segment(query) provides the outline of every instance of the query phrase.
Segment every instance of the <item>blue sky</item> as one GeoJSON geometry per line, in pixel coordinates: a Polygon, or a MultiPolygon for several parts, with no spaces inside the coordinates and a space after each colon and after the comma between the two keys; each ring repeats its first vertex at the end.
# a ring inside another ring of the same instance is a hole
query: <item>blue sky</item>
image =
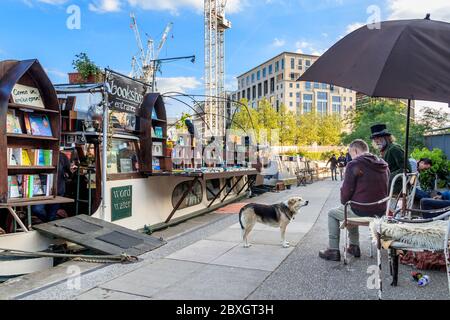
{"type": "MultiPolygon", "coordinates": [[[[127,74],[131,67],[131,58],[138,50],[130,23],[129,12],[135,12],[143,37],[145,32],[158,41],[166,24],[173,21],[174,27],[160,58],[195,54],[197,58],[195,65],[186,60],[164,65],[160,86],[164,90],[175,89],[191,93],[203,93],[203,17],[202,10],[203,0],[2,0],[0,6],[0,60],[38,58],[56,84],[67,82],[66,73],[72,70],[72,61],[76,53],[85,52],[101,67],[108,67],[127,74]],[[81,30],[70,30],[65,26],[69,15],[66,11],[70,5],[78,5],[81,10],[81,30]]],[[[304,53],[320,54],[355,27],[366,23],[372,12],[366,12],[371,5],[378,6],[382,20],[398,18],[423,18],[428,11],[434,18],[450,21],[450,3],[446,0],[327,0],[227,0],[228,18],[234,26],[226,35],[226,75],[227,90],[235,87],[234,77],[283,51],[300,51],[304,53]]],[[[178,107],[168,111],[172,116],[182,110],[178,107]]]]}

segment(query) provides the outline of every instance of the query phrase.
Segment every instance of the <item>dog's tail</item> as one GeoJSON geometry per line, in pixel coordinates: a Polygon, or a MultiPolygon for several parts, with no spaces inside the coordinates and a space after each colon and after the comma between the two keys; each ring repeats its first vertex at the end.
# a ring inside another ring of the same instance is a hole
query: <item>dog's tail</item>
{"type": "Polygon", "coordinates": [[[243,207],[239,212],[239,222],[242,230],[244,230],[244,227],[242,221],[242,213],[246,207],[243,207]]]}

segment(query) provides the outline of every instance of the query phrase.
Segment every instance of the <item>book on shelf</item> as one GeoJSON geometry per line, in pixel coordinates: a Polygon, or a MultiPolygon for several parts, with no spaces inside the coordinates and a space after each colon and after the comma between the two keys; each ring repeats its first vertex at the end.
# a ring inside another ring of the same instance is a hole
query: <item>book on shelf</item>
{"type": "Polygon", "coordinates": [[[163,131],[162,127],[160,127],[156,126],[154,129],[155,137],[159,138],[163,138],[163,131]]]}
{"type": "Polygon", "coordinates": [[[37,149],[10,148],[7,148],[7,154],[8,166],[51,166],[53,161],[53,150],[37,149]]]}
{"type": "Polygon", "coordinates": [[[32,134],[30,122],[29,115],[28,113],[24,113],[24,118],[25,130],[26,134],[30,135],[32,134]]]}
{"type": "Polygon", "coordinates": [[[163,147],[162,142],[153,142],[152,147],[152,152],[153,156],[163,156],[163,147]]]}
{"type": "Polygon", "coordinates": [[[154,108],[152,111],[152,119],[153,119],[157,120],[158,118],[156,112],[156,111],[154,108]]]}
{"type": "Polygon", "coordinates": [[[45,115],[38,115],[30,114],[29,116],[29,120],[31,129],[31,133],[32,135],[45,136],[52,136],[52,132],[50,123],[48,117],[45,115]]]}
{"type": "Polygon", "coordinates": [[[158,158],[153,157],[152,160],[152,167],[153,171],[157,171],[161,170],[160,162],[158,158]]]}
{"type": "Polygon", "coordinates": [[[18,116],[15,115],[15,111],[10,109],[7,112],[7,133],[12,133],[21,134],[23,133],[22,130],[18,116]]]}
{"type": "Polygon", "coordinates": [[[16,175],[8,176],[8,198],[31,198],[41,196],[52,196],[52,190],[53,180],[54,174],[36,174],[32,175],[16,175]]]}

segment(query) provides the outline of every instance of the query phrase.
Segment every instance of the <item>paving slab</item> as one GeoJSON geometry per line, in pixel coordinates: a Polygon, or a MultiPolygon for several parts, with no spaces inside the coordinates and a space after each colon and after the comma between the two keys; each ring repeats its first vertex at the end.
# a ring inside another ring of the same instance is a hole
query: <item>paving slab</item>
{"type": "Polygon", "coordinates": [[[176,299],[199,300],[243,300],[261,284],[270,273],[267,271],[253,270],[212,265],[206,265],[197,271],[195,275],[188,278],[184,281],[178,283],[155,295],[155,299],[168,300],[176,299]]]}
{"type": "Polygon", "coordinates": [[[169,259],[173,259],[190,261],[204,263],[209,263],[225,253],[237,245],[235,242],[216,241],[208,240],[201,240],[172,254],[167,257],[169,259]]]}
{"type": "Polygon", "coordinates": [[[116,290],[148,297],[152,297],[158,292],[178,282],[191,277],[191,275],[203,266],[202,264],[184,261],[166,259],[162,259],[121,276],[111,281],[104,283],[100,287],[104,289],[116,290]]]}
{"type": "MultiPolygon", "coordinates": [[[[280,245],[281,248],[281,234],[279,230],[275,228],[270,229],[272,230],[254,230],[250,233],[249,238],[249,242],[253,244],[280,245]]],[[[212,240],[234,242],[240,245],[243,245],[242,237],[242,233],[240,229],[234,228],[228,228],[228,229],[213,235],[207,239],[212,240]]],[[[290,242],[291,245],[296,245],[301,239],[305,233],[295,232],[286,232],[286,240],[290,242]]]]}
{"type": "Polygon", "coordinates": [[[117,291],[104,289],[100,288],[95,288],[77,297],[76,300],[150,300],[149,298],[117,291]]]}
{"type": "Polygon", "coordinates": [[[231,266],[248,269],[252,269],[268,271],[274,271],[278,266],[292,251],[294,247],[286,248],[282,248],[281,245],[268,245],[254,244],[249,248],[245,248],[242,246],[237,246],[210,263],[217,265],[231,266]]]}

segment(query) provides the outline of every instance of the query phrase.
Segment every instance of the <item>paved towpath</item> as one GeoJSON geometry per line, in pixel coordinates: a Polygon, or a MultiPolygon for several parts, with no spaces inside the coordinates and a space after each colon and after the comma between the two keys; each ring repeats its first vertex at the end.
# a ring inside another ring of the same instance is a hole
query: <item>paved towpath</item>
{"type": "MultiPolygon", "coordinates": [[[[329,181],[320,181],[306,187],[295,188],[279,193],[268,193],[248,201],[268,204],[283,201],[298,194],[311,202],[287,228],[287,238],[292,246],[287,249],[281,247],[279,230],[258,224],[249,236],[253,245],[249,250],[242,247],[241,233],[236,214],[226,215],[193,230],[168,239],[168,244],[142,256],[141,262],[135,264],[102,266],[82,273],[80,282],[63,280],[14,297],[18,299],[195,299],[201,300],[217,299],[377,299],[377,292],[367,288],[367,268],[377,261],[368,257],[368,229],[361,231],[363,258],[351,261],[349,267],[337,262],[327,262],[317,258],[318,251],[327,245],[327,211],[338,203],[340,183],[329,181]]],[[[384,263],[385,283],[385,299],[448,299],[445,273],[427,272],[431,278],[430,286],[419,288],[409,279],[411,267],[400,265],[399,288],[390,288],[386,263],[384,263]]],[[[384,262],[388,261],[384,254],[384,262]]]]}

